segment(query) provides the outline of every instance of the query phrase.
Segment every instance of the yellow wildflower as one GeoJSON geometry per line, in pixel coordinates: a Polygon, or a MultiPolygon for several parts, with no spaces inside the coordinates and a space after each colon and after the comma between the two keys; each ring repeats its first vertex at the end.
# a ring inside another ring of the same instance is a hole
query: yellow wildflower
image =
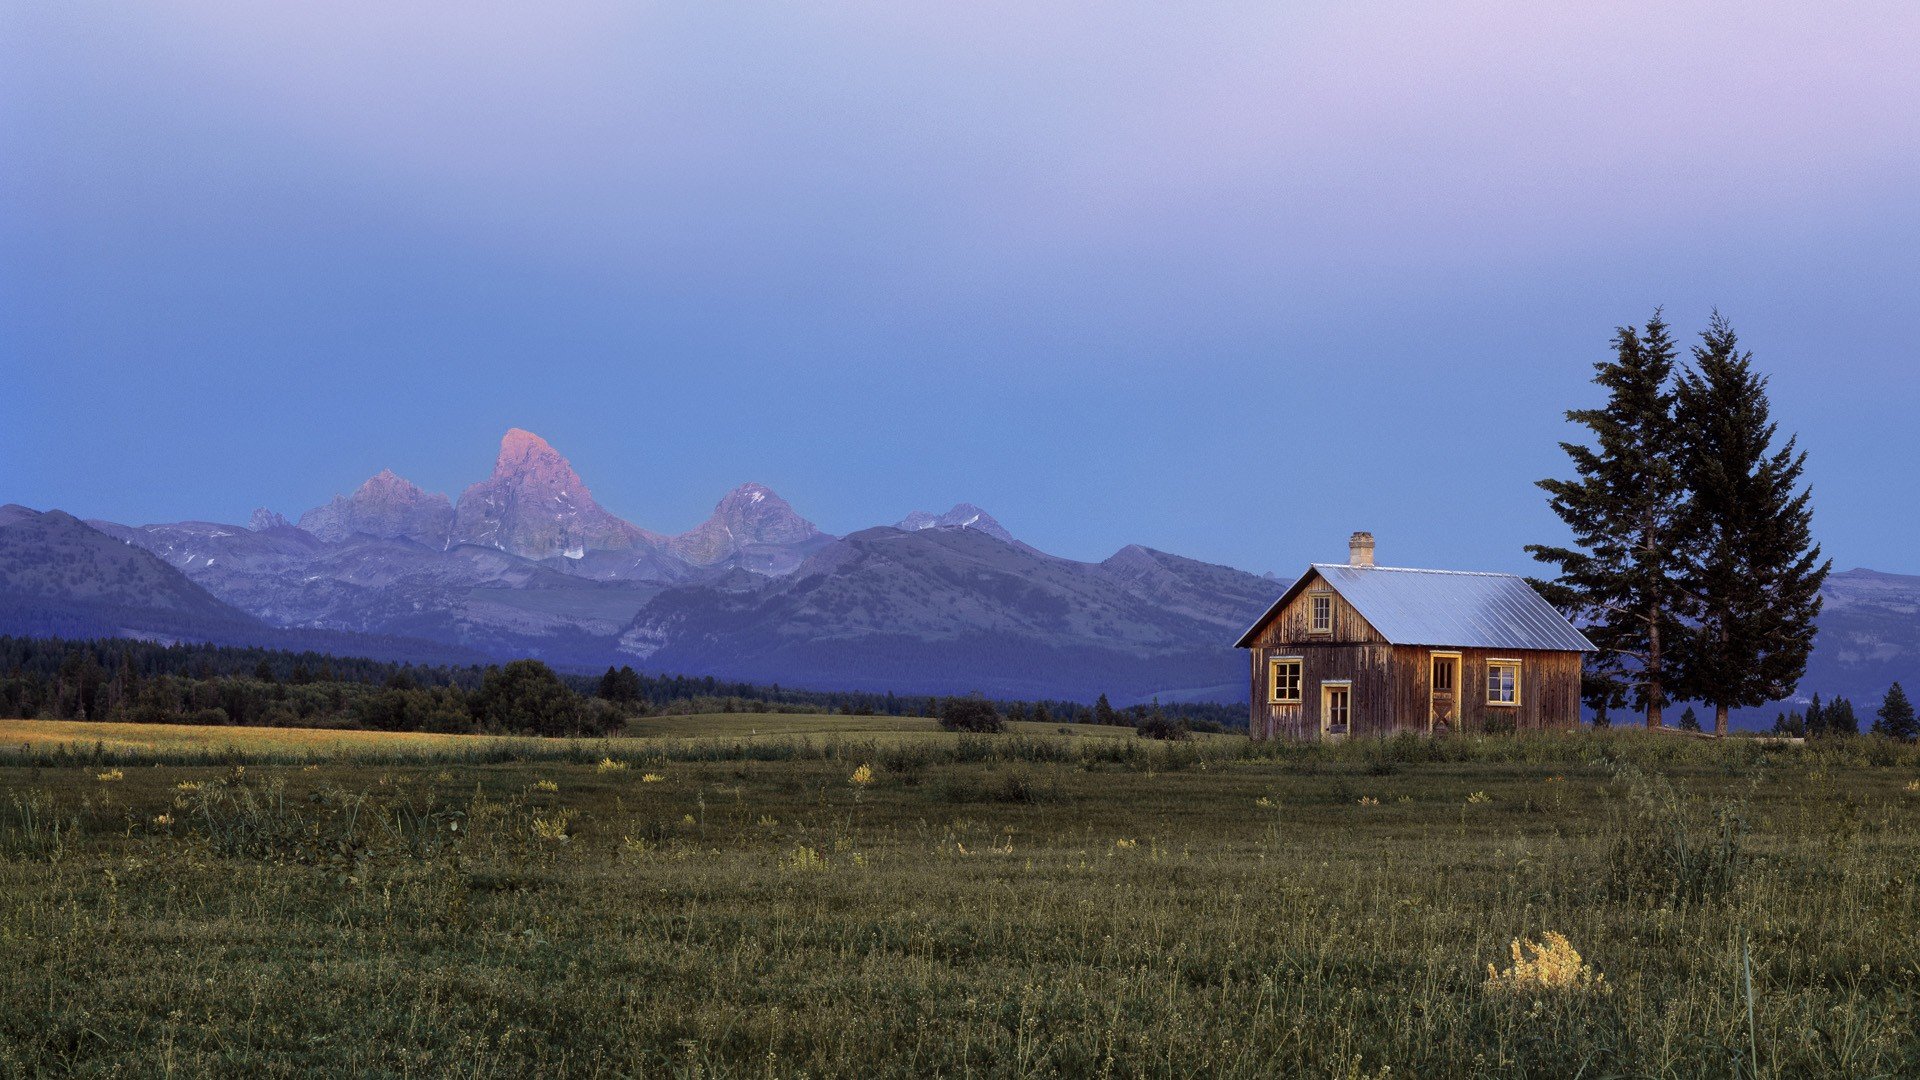
{"type": "Polygon", "coordinates": [[[874,774],[870,765],[862,763],[853,773],[849,782],[857,787],[865,787],[874,783],[874,774]]]}
{"type": "Polygon", "coordinates": [[[646,773],[641,778],[642,783],[656,783],[664,781],[665,777],[663,775],[655,773],[646,773]]]}
{"type": "Polygon", "coordinates": [[[152,823],[155,827],[164,828],[171,826],[174,820],[170,814],[163,813],[153,818],[152,823]]]}
{"type": "Polygon", "coordinates": [[[1261,796],[1254,801],[1254,805],[1258,808],[1264,809],[1273,807],[1274,803],[1268,796],[1261,796]]]}
{"type": "Polygon", "coordinates": [[[814,848],[801,844],[789,855],[782,859],[782,868],[791,872],[804,872],[825,869],[825,860],[814,848]]]}
{"type": "Polygon", "coordinates": [[[1564,936],[1549,930],[1540,942],[1516,939],[1510,945],[1512,966],[1502,973],[1489,963],[1486,989],[1496,992],[1579,991],[1593,990],[1603,993],[1609,991],[1602,975],[1596,973],[1564,936]]]}
{"type": "Polygon", "coordinates": [[[629,766],[626,762],[613,759],[609,757],[604,757],[596,764],[596,770],[601,773],[617,772],[626,770],[629,766]]]}
{"type": "Polygon", "coordinates": [[[549,779],[542,779],[534,782],[531,786],[531,790],[548,793],[554,793],[558,791],[558,785],[553,781],[549,779]]]}
{"type": "Polygon", "coordinates": [[[181,781],[175,785],[177,790],[188,793],[200,791],[204,788],[204,783],[199,781],[181,781]]]}
{"type": "Polygon", "coordinates": [[[550,841],[564,843],[569,841],[568,826],[575,812],[566,808],[548,813],[536,813],[532,819],[532,831],[537,838],[550,841]]]}
{"type": "Polygon", "coordinates": [[[1480,805],[1490,803],[1492,800],[1490,796],[1483,791],[1475,791],[1469,795],[1466,801],[1470,805],[1480,805]]]}
{"type": "Polygon", "coordinates": [[[1376,806],[1380,805],[1379,799],[1368,796],[1363,796],[1358,800],[1358,804],[1362,806],[1376,806]]]}
{"type": "Polygon", "coordinates": [[[124,773],[118,768],[96,773],[96,779],[101,782],[112,782],[119,781],[124,779],[124,773]]]}
{"type": "Polygon", "coordinates": [[[1130,850],[1137,847],[1137,840],[1121,838],[1114,841],[1114,848],[1121,850],[1130,850]]]}
{"type": "Polygon", "coordinates": [[[1920,779],[1910,781],[1904,786],[1904,790],[1910,793],[1920,793],[1920,779]]]}

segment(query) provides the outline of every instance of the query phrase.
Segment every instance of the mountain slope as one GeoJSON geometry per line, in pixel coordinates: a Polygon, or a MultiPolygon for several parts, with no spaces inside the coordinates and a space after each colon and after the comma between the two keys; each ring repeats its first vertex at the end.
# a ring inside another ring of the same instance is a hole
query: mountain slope
{"type": "Polygon", "coordinates": [[[912,512],[893,527],[902,531],[915,532],[932,528],[963,528],[977,530],[1011,545],[1018,541],[991,515],[977,506],[964,502],[937,516],[931,512],[918,510],[912,512]]]}
{"type": "Polygon", "coordinates": [[[61,511],[38,512],[11,504],[0,510],[0,632],[30,635],[117,636],[125,634],[227,637],[265,629],[254,618],[218,600],[175,568],[146,551],[104,534],[61,511]]]}
{"type": "MultiPolygon", "coordinates": [[[[329,504],[308,511],[299,518],[298,527],[326,541],[340,541],[356,535],[385,539],[406,539],[430,548],[447,548],[454,518],[453,506],[445,494],[429,493],[386,469],[368,480],[350,496],[336,496],[329,504]]],[[[272,526],[271,518],[262,523],[272,526]]]]}
{"type": "Polygon", "coordinates": [[[1857,705],[1878,701],[1894,681],[1905,681],[1910,689],[1920,675],[1920,576],[1895,575],[1860,568],[1831,574],[1822,589],[1823,606],[1814,649],[1797,697],[1804,699],[1817,691],[1829,699],[1837,694],[1850,697],[1857,705]]]}
{"type": "Polygon", "coordinates": [[[1231,648],[1233,637],[1281,588],[1247,574],[1240,606],[1215,597],[1205,601],[1148,594],[1134,576],[1044,555],[970,528],[933,528],[912,532],[881,528],[850,535],[813,555],[786,579],[735,578],[667,591],[650,601],[619,639],[624,652],[657,668],[805,685],[944,693],[979,691],[1001,696],[1086,698],[1105,691],[1124,701],[1153,696],[1239,696],[1244,659],[1231,648]]]}
{"type": "Polygon", "coordinates": [[[833,540],[796,512],[786,501],[763,485],[750,483],[737,488],[722,499],[709,519],[694,529],[671,539],[667,546],[672,553],[696,567],[738,567],[765,574],[783,574],[797,568],[807,555],[833,540]]]}

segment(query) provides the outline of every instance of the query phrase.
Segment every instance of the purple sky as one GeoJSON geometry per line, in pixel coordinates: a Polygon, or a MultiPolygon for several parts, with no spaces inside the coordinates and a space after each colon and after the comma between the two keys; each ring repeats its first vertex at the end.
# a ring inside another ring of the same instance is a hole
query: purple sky
{"type": "Polygon", "coordinates": [[[453,6],[420,3],[4,5],[0,27],[0,499],[126,521],[242,519],[258,504],[295,514],[385,467],[449,494],[483,475],[507,426],[535,429],[570,456],[606,507],[651,529],[687,529],[734,483],[762,480],[835,533],[970,499],[1043,550],[1095,559],[1130,541],[1283,575],[1342,552],[1348,530],[1372,528],[1384,563],[1520,570],[1520,544],[1559,535],[1531,481],[1563,470],[1561,410],[1591,401],[1588,373],[1614,328],[1659,306],[1690,335],[1717,304],[1773,377],[1778,415],[1811,452],[1819,534],[1838,564],[1920,573],[1915,416],[1920,414],[1920,5],[1006,4],[453,6]]]}

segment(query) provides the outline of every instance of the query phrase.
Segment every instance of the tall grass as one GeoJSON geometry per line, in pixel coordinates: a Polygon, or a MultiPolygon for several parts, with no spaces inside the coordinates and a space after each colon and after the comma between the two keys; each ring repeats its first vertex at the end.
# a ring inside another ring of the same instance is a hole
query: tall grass
{"type": "Polygon", "coordinates": [[[1903,1076],[1920,1074],[1914,912],[1920,909],[1920,764],[1908,749],[1792,748],[1598,734],[1560,738],[1359,741],[1325,746],[1027,738],[596,741],[431,756],[226,761],[33,752],[0,764],[0,1074],[764,1076],[1903,1076]],[[1547,942],[1566,979],[1512,975],[1514,941],[1547,942]]]}

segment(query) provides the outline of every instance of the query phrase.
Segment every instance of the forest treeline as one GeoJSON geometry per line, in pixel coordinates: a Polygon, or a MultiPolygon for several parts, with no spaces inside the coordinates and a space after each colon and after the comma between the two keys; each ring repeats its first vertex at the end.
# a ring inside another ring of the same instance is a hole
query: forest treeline
{"type": "MultiPolygon", "coordinates": [[[[67,640],[0,636],[0,715],[52,719],[554,735],[608,735],[636,716],[720,712],[774,712],[937,717],[948,707],[938,696],[812,691],[688,676],[642,674],[627,665],[596,676],[557,673],[539,660],[518,660],[502,665],[422,665],[325,654],[203,644],[167,644],[121,639],[67,640]]],[[[1013,720],[1130,725],[1170,722],[1195,730],[1218,730],[1245,720],[1242,707],[1198,702],[1113,709],[1103,696],[1093,705],[1062,701],[984,701],[996,715],[1013,720]]]]}

